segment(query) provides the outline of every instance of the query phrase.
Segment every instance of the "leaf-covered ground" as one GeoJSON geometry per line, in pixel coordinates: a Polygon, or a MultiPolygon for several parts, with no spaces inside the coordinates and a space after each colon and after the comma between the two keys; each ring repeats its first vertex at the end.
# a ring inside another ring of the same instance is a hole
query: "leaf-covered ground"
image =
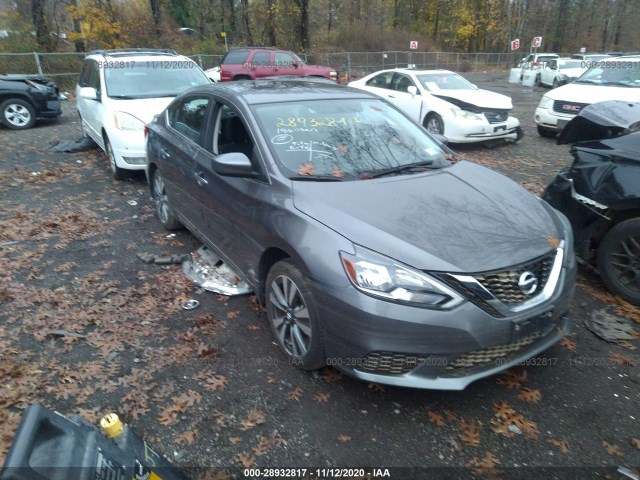
{"type": "MultiPolygon", "coordinates": [[[[122,182],[111,181],[101,152],[53,153],[45,149],[52,141],[79,137],[74,103],[67,103],[60,122],[40,123],[32,130],[17,133],[0,127],[0,370],[0,462],[4,458],[25,406],[36,402],[65,414],[81,413],[91,423],[112,410],[172,460],[182,467],[211,467],[219,479],[234,474],[229,468],[247,466],[280,467],[466,467],[482,478],[509,478],[528,467],[638,467],[640,463],[640,341],[608,344],[585,329],[584,322],[593,311],[604,309],[610,314],[640,321],[640,310],[610,295],[591,271],[581,267],[573,310],[573,335],[533,361],[503,375],[476,382],[462,392],[415,391],[355,381],[330,368],[307,374],[288,364],[273,342],[264,314],[253,296],[230,298],[202,291],[185,279],[178,265],[143,264],[136,253],[179,254],[195,250],[199,245],[188,232],[165,233],[153,215],[143,174],[122,182]],[[198,309],[183,311],[180,304],[189,298],[201,301],[198,309]]],[[[504,173],[537,194],[569,159],[568,148],[536,136],[531,116],[542,92],[506,84],[506,76],[479,75],[473,79],[478,85],[511,94],[527,136],[518,144],[489,149],[479,146],[458,148],[465,156],[504,173]]],[[[588,475],[589,470],[550,470],[562,476],[563,471],[588,475]]]]}

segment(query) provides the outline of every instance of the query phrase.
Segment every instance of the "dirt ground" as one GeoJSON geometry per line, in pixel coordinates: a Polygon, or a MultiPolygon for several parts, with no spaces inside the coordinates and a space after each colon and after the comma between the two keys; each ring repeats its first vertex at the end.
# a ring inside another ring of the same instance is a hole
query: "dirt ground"
{"type": "MultiPolygon", "coordinates": [[[[165,232],[153,215],[144,174],[116,183],[108,174],[106,157],[97,149],[78,153],[55,153],[47,149],[53,141],[80,138],[74,102],[64,102],[64,116],[57,122],[40,122],[32,130],[17,132],[0,127],[0,382],[0,459],[2,463],[25,406],[36,402],[67,415],[79,413],[92,423],[108,412],[114,412],[179,467],[202,467],[194,476],[213,478],[246,478],[244,467],[307,468],[307,478],[334,478],[336,472],[315,472],[316,468],[342,467],[363,468],[373,478],[372,468],[390,468],[391,478],[625,478],[615,470],[620,466],[640,468],[640,340],[609,344],[589,331],[584,323],[591,315],[603,313],[640,322],[640,310],[609,294],[590,268],[581,267],[572,311],[573,335],[534,360],[503,375],[476,382],[461,392],[426,391],[387,387],[353,380],[330,368],[309,374],[290,366],[273,341],[263,311],[252,296],[230,298],[202,291],[185,278],[179,265],[145,264],[136,254],[172,255],[191,252],[200,245],[188,231],[165,232]],[[185,299],[197,299],[201,306],[188,312],[179,307],[185,299]]],[[[537,194],[570,159],[569,148],[537,136],[532,113],[544,91],[507,83],[507,73],[467,75],[478,86],[511,95],[526,136],[519,144],[495,147],[465,146],[457,149],[467,157],[507,175],[537,194]]]]}

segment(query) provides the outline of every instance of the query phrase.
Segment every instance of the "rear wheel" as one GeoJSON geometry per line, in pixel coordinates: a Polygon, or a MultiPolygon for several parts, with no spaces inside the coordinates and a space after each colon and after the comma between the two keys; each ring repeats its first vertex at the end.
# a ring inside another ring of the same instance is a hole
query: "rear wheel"
{"type": "Polygon", "coordinates": [[[283,260],[276,263],[269,272],[266,283],[266,293],[267,315],[270,325],[279,345],[289,358],[291,363],[305,370],[314,370],[322,367],[326,362],[317,311],[311,291],[308,286],[307,281],[297,267],[290,260],[283,260]]]}
{"type": "Polygon", "coordinates": [[[436,113],[432,112],[427,115],[424,121],[424,125],[427,130],[432,133],[435,133],[440,135],[444,135],[444,125],[441,117],[436,113]]]}
{"type": "Polygon", "coordinates": [[[19,130],[31,128],[35,124],[36,118],[35,110],[29,102],[17,98],[7,100],[1,104],[0,109],[1,115],[2,115],[0,120],[10,129],[19,130]]]}
{"type": "Polygon", "coordinates": [[[640,218],[634,218],[620,223],[613,227],[605,236],[599,246],[597,259],[600,274],[606,286],[612,291],[635,305],[640,305],[640,218]]]}
{"type": "Polygon", "coordinates": [[[537,129],[540,136],[546,138],[552,138],[556,136],[556,132],[553,130],[545,128],[546,127],[537,126],[537,129]]]}

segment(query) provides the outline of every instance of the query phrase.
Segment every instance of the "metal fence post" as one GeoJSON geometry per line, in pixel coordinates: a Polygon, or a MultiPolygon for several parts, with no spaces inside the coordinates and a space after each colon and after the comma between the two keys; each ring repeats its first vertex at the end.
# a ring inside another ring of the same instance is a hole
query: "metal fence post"
{"type": "Polygon", "coordinates": [[[41,65],[38,53],[37,52],[33,52],[37,69],[38,70],[38,74],[41,76],[43,75],[43,71],[41,65]]]}
{"type": "Polygon", "coordinates": [[[200,68],[203,68],[202,59],[202,58],[201,54],[198,54],[198,61],[200,68]]]}
{"type": "Polygon", "coordinates": [[[347,72],[348,78],[351,78],[351,61],[350,52],[347,52],[347,72]]]}

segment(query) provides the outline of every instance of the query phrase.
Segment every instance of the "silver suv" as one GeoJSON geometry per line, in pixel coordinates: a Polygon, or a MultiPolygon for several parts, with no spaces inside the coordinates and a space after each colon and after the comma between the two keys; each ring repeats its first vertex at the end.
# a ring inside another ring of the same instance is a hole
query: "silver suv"
{"type": "Polygon", "coordinates": [[[122,179],[129,170],[144,170],[146,161],[144,127],[180,93],[191,87],[211,83],[198,65],[190,59],[171,50],[135,49],[116,50],[100,50],[89,53],[85,58],[76,88],[77,106],[84,134],[89,136],[106,152],[114,178],[122,179]]]}

